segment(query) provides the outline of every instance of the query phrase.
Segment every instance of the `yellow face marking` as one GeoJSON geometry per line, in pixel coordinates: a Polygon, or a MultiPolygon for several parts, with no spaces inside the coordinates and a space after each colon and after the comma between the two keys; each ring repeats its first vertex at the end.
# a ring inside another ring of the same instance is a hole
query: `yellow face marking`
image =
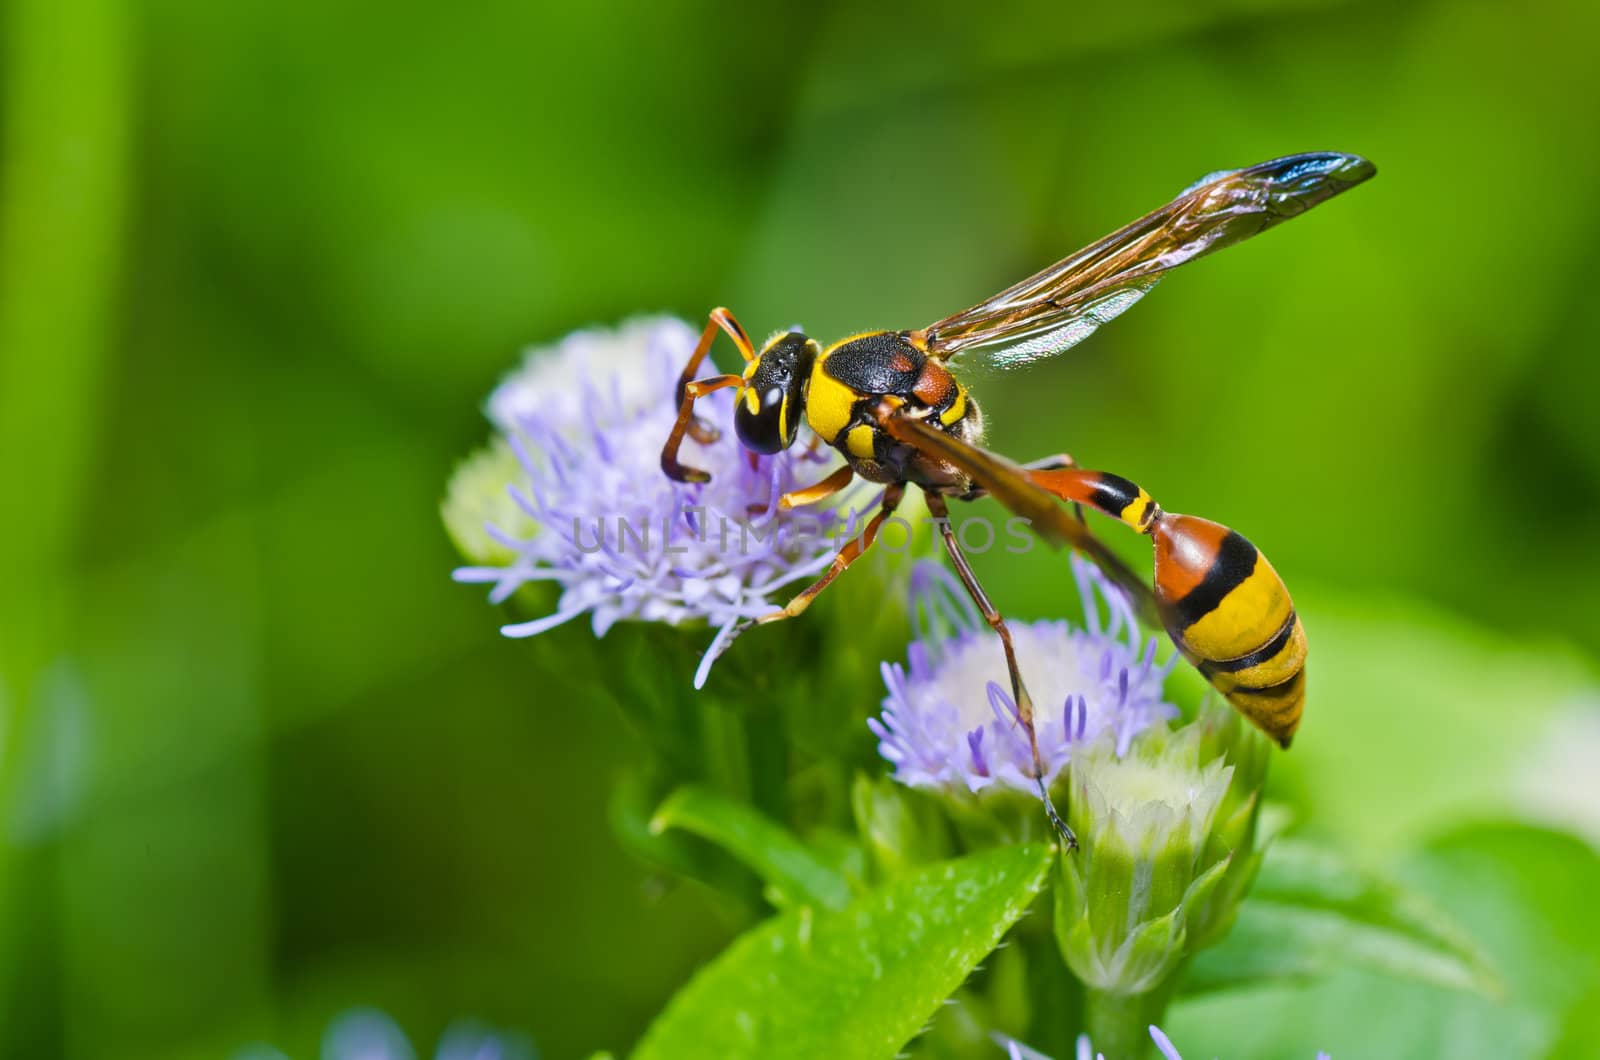
{"type": "Polygon", "coordinates": [[[749,414],[754,415],[758,415],[760,406],[759,401],[759,396],[753,388],[747,386],[743,388],[743,397],[746,408],[749,414]]]}
{"type": "Polygon", "coordinates": [[[956,396],[950,406],[939,417],[941,423],[946,426],[951,426],[963,418],[967,410],[967,401],[965,388],[957,384],[956,396]]]}
{"type": "Polygon", "coordinates": [[[863,424],[850,429],[846,437],[846,447],[851,455],[863,459],[872,459],[875,455],[873,427],[863,424]]]}
{"type": "Polygon", "coordinates": [[[851,421],[853,405],[859,397],[854,391],[825,373],[824,368],[826,356],[816,359],[811,373],[806,405],[806,418],[814,432],[828,444],[834,444],[851,421]]]}
{"type": "Polygon", "coordinates": [[[1223,598],[1215,608],[1182,631],[1183,640],[1191,650],[1206,659],[1230,659],[1246,654],[1269,642],[1288,619],[1292,604],[1283,584],[1264,557],[1258,553],[1255,566],[1246,578],[1223,598]]]}
{"type": "Polygon", "coordinates": [[[780,440],[786,448],[790,442],[787,411],[789,402],[789,395],[786,389],[781,401],[778,427],[780,440]]]}

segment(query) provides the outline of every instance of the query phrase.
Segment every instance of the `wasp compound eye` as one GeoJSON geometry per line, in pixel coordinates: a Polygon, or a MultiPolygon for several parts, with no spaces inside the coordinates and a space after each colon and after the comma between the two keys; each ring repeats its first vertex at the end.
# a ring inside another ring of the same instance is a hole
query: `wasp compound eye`
{"type": "Polygon", "coordinates": [[[750,371],[735,409],[735,426],[739,439],[748,448],[761,454],[773,454],[788,448],[796,439],[805,404],[804,390],[814,354],[814,346],[800,332],[786,332],[774,337],[761,352],[750,371]]]}
{"type": "Polygon", "coordinates": [[[786,449],[793,436],[785,437],[784,405],[788,390],[777,386],[759,390],[752,386],[743,391],[735,415],[735,425],[738,437],[746,448],[761,454],[774,454],[786,449]]]}

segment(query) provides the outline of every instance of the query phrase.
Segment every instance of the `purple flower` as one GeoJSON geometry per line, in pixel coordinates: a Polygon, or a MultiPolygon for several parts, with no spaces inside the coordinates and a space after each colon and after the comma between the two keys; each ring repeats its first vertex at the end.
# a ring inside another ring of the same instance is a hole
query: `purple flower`
{"type": "MultiPolygon", "coordinates": [[[[882,664],[887,693],[881,718],[868,719],[882,755],[895,766],[895,779],[914,787],[966,788],[975,793],[994,786],[1034,792],[1034,768],[1026,733],[1016,722],[1000,640],[981,620],[953,577],[936,564],[923,564],[913,572],[913,596],[918,632],[908,649],[908,665],[882,664]]],[[[1156,663],[1157,638],[1142,639],[1126,596],[1087,561],[1073,555],[1072,568],[1083,604],[1085,627],[1077,630],[1064,621],[1010,623],[1021,669],[1036,707],[1036,729],[1047,782],[1055,778],[1079,746],[1109,732],[1122,755],[1139,732],[1178,713],[1164,698],[1163,686],[1176,658],[1156,663]]]]}
{"type": "MultiPolygon", "coordinates": [[[[528,637],[587,614],[597,637],[623,619],[676,625],[705,621],[718,629],[695,680],[700,683],[735,624],[775,610],[774,596],[817,575],[856,525],[834,510],[775,511],[778,495],[822,479],[836,454],[801,444],[775,456],[753,456],[738,443],[731,428],[733,392],[710,394],[697,405],[697,414],[723,430],[709,445],[685,439],[683,460],[712,473],[709,484],[675,483],[660,471],[660,452],[675,420],[676,382],[698,335],[675,318],[646,318],[613,329],[572,333],[554,348],[536,350],[489,397],[488,413],[515,459],[466,466],[456,480],[481,495],[488,479],[499,495],[490,501],[457,498],[455,481],[445,512],[491,513],[481,529],[484,547],[468,555],[477,564],[454,571],[456,581],[491,584],[490,601],[499,604],[528,583],[553,582],[561,591],[553,614],[501,627],[507,637],[528,637]]],[[[458,541],[473,539],[478,527],[451,527],[458,541]]]]}

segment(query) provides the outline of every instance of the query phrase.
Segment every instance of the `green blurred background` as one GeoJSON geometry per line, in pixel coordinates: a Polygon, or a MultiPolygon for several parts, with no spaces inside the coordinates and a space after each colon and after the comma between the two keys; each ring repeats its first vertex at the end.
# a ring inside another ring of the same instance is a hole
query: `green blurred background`
{"type": "MultiPolygon", "coordinates": [[[[385,1006],[423,1043],[464,1013],[531,1031],[549,1057],[626,1047],[688,971],[723,945],[730,928],[696,892],[660,887],[609,836],[604,801],[626,752],[608,708],[544,694],[526,644],[502,641],[478,590],[456,586],[435,506],[453,462],[486,436],[480,402],[524,345],[639,312],[732,306],[753,332],[801,322],[815,335],[924,324],[994,291],[1169,198],[1201,174],[1304,149],[1352,150],[1377,162],[1379,178],[1292,225],[1176,275],[1136,311],[1058,363],[982,386],[995,446],[1022,458],[1060,450],[1137,479],[1166,505],[1238,526],[1269,552],[1308,615],[1315,686],[1301,738],[1274,778],[1307,829],[1418,880],[1532,975],[1490,1021],[1546,1042],[1591,980],[1599,922],[1577,881],[1600,878],[1584,841],[1479,823],[1531,821],[1598,835],[1600,713],[1590,660],[1600,648],[1600,430],[1595,427],[1600,74],[1594,5],[1227,0],[1108,5],[930,3],[911,17],[856,4],[311,4],[9,0],[5,14],[0,212],[1,708],[0,1055],[217,1056],[261,1036],[308,1055],[325,1019],[354,1002],[385,1006]]],[[[1180,1009],[1174,1019],[1198,1054],[1274,1056],[1259,1013],[1279,1005],[1337,1050],[1354,978],[1180,1009]]],[[[1060,614],[1070,580],[996,554],[982,566],[1001,605],[1022,616],[1060,614]]],[[[1413,990],[1413,1024],[1462,1020],[1462,1002],[1413,990]]],[[[879,698],[876,674],[861,674],[862,709],[879,698]]]]}

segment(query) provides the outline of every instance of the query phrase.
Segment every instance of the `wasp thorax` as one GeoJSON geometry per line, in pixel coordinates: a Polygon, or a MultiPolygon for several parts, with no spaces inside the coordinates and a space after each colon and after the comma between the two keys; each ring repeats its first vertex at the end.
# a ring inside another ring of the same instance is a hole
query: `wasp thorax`
{"type": "Polygon", "coordinates": [[[804,392],[817,351],[815,344],[800,331],[781,332],[771,338],[746,369],[735,412],[735,428],[742,445],[758,453],[772,454],[787,448],[795,441],[804,409],[804,392]]]}

